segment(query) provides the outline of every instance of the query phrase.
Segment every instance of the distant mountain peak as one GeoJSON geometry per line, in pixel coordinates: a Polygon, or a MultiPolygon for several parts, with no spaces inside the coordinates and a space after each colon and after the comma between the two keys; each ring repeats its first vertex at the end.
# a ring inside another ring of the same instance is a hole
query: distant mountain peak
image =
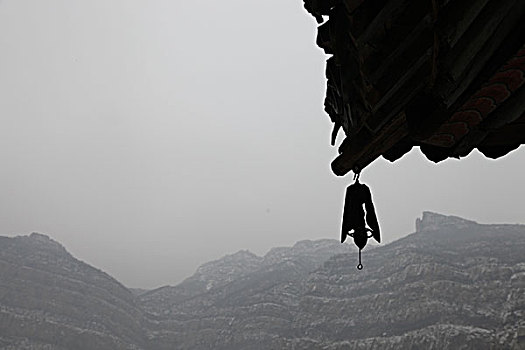
{"type": "Polygon", "coordinates": [[[10,237],[0,236],[0,288],[2,295],[0,302],[0,348],[5,349],[128,349],[145,349],[145,330],[141,327],[144,317],[131,292],[117,281],[105,273],[76,259],[68,253],[63,246],[45,234],[33,233],[29,235],[10,237]]]}
{"type": "Polygon", "coordinates": [[[478,224],[474,221],[464,219],[460,217],[454,216],[449,216],[433,212],[428,211],[424,211],[422,217],[416,219],[416,230],[417,232],[438,230],[446,226],[465,227],[478,224]]]}
{"type": "Polygon", "coordinates": [[[227,255],[223,258],[251,258],[260,259],[260,257],[252,252],[246,249],[242,249],[244,250],[240,250],[235,253],[227,255]]]}
{"type": "Polygon", "coordinates": [[[241,262],[245,263],[248,261],[259,261],[263,259],[245,248],[244,250],[240,250],[232,254],[226,255],[216,260],[205,263],[200,266],[197,270],[197,272],[202,272],[206,271],[210,269],[215,269],[215,267],[222,265],[241,262]]]}
{"type": "Polygon", "coordinates": [[[214,287],[221,286],[240,276],[250,272],[258,268],[262,260],[262,258],[253,253],[248,250],[240,250],[235,253],[227,255],[219,259],[205,263],[198,267],[198,268],[194,275],[189,277],[184,281],[191,282],[206,283],[206,291],[214,287]]]}
{"type": "Polygon", "coordinates": [[[32,232],[29,236],[22,236],[16,237],[31,243],[29,244],[36,244],[41,247],[46,247],[64,253],[69,254],[63,245],[49,237],[48,235],[36,232],[32,232]]]}
{"type": "Polygon", "coordinates": [[[303,240],[296,242],[293,246],[293,248],[313,248],[327,246],[331,246],[335,244],[333,243],[340,243],[339,241],[332,239],[328,239],[324,238],[326,239],[311,240],[305,239],[307,240],[303,240]]]}

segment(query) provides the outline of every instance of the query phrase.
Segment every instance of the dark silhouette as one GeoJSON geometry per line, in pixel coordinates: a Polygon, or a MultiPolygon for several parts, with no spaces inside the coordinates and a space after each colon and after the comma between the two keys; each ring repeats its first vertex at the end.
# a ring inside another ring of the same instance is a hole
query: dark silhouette
{"type": "Polygon", "coordinates": [[[359,263],[357,267],[360,271],[363,267],[361,261],[361,251],[366,245],[369,238],[373,237],[376,241],[380,243],[380,231],[372,200],[370,189],[366,185],[359,182],[359,174],[356,174],[356,181],[347,188],[346,192],[343,216],[341,236],[341,243],[345,242],[347,236],[353,237],[355,245],[359,248],[359,263]]]}
{"type": "Polygon", "coordinates": [[[343,176],[357,167],[363,169],[380,157],[395,162],[417,145],[430,161],[441,162],[448,158],[463,158],[476,149],[489,158],[499,158],[525,144],[524,130],[525,94],[525,0],[458,1],[382,0],[375,1],[303,0],[305,9],[319,22],[316,43],[328,55],[326,63],[326,91],[324,108],[334,125],[331,142],[335,146],[338,129],[343,129],[345,137],[338,147],[338,155],[331,165],[334,175],[343,176]]]}

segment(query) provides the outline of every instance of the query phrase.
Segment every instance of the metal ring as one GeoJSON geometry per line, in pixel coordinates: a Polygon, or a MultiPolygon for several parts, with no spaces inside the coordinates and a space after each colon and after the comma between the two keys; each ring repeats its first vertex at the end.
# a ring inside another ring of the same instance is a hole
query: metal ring
{"type": "Polygon", "coordinates": [[[359,270],[362,270],[363,268],[363,266],[360,262],[357,266],[358,271],[359,270]]]}

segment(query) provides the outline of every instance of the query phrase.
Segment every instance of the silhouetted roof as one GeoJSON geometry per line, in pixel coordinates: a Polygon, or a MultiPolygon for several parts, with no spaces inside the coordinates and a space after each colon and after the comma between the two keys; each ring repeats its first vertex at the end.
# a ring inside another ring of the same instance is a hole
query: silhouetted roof
{"type": "Polygon", "coordinates": [[[525,142],[525,0],[305,0],[305,7],[321,24],[318,29],[317,44],[330,56],[326,66],[327,87],[325,109],[334,123],[333,144],[338,129],[343,129],[347,136],[339,148],[340,155],[331,163],[334,174],[343,175],[351,170],[364,168],[380,155],[393,162],[415,146],[419,146],[428,159],[437,162],[450,157],[463,157],[477,147],[486,157],[499,158],[525,142]]]}

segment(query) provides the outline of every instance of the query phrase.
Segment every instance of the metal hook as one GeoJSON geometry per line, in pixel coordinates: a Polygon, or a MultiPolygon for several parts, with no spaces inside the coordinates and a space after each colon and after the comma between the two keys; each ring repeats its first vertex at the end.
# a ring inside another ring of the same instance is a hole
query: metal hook
{"type": "Polygon", "coordinates": [[[363,268],[363,266],[361,262],[361,249],[359,249],[359,264],[357,265],[357,269],[360,270],[364,269],[363,268]]]}

